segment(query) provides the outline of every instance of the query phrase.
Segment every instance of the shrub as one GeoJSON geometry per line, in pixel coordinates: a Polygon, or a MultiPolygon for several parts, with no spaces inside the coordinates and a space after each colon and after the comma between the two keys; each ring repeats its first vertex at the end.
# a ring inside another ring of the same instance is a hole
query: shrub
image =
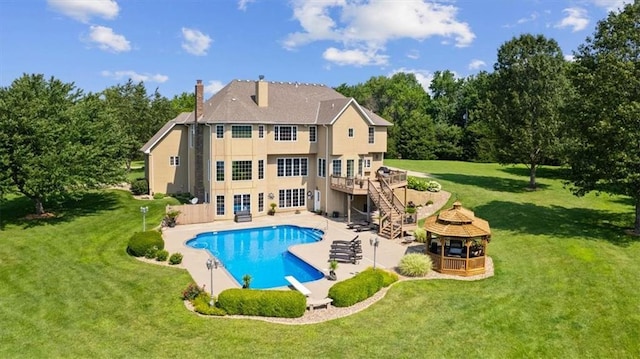
{"type": "Polygon", "coordinates": [[[421,227],[419,227],[415,229],[413,234],[414,236],[416,241],[421,243],[425,243],[427,238],[425,229],[421,227]]]}
{"type": "Polygon", "coordinates": [[[409,189],[413,189],[419,191],[426,191],[428,187],[428,183],[425,179],[409,176],[407,180],[407,185],[409,189]]]}
{"type": "MultiPolygon", "coordinates": [[[[210,306],[211,298],[209,294],[205,292],[201,292],[191,301],[195,311],[198,313],[205,315],[221,316],[225,316],[227,314],[225,310],[221,308],[216,305],[210,306]]],[[[215,303],[215,297],[214,300],[215,303]]]]}
{"type": "Polygon", "coordinates": [[[177,252],[178,253],[173,253],[169,258],[169,264],[172,265],[176,265],[181,263],[182,262],[183,256],[182,254],[177,252]]]}
{"type": "Polygon", "coordinates": [[[134,195],[138,195],[147,194],[148,192],[148,184],[146,180],[147,179],[136,179],[131,182],[131,191],[134,195]]]}
{"type": "Polygon", "coordinates": [[[158,199],[163,199],[166,195],[163,193],[154,193],[153,198],[157,200],[158,199]]]}
{"type": "Polygon", "coordinates": [[[185,300],[192,300],[196,298],[199,295],[204,292],[204,288],[200,287],[196,284],[194,283],[190,283],[184,291],[183,289],[182,295],[182,299],[185,300]]]}
{"type": "Polygon", "coordinates": [[[413,277],[424,276],[431,270],[432,266],[432,262],[429,256],[422,254],[416,253],[412,253],[404,256],[401,260],[398,266],[399,272],[403,275],[413,277]]]}
{"type": "Polygon", "coordinates": [[[144,256],[149,248],[155,247],[159,250],[160,249],[164,249],[164,242],[161,233],[155,230],[151,231],[141,232],[135,232],[129,240],[127,249],[130,254],[134,256],[139,257],[144,256]]]}
{"type": "Polygon", "coordinates": [[[426,203],[427,206],[432,205],[434,203],[433,200],[428,200],[426,203]]]}
{"type": "Polygon", "coordinates": [[[219,307],[223,309],[229,314],[275,317],[295,318],[303,315],[306,309],[306,299],[304,295],[299,292],[287,290],[287,291],[270,290],[266,291],[258,290],[233,288],[222,291],[218,298],[219,307]]]}
{"type": "Polygon", "coordinates": [[[427,184],[427,191],[434,192],[438,192],[441,190],[442,186],[438,182],[434,181],[429,181],[427,184]]]}
{"type": "Polygon", "coordinates": [[[383,281],[382,285],[383,287],[387,287],[399,280],[399,278],[397,274],[393,272],[391,272],[384,270],[379,270],[382,275],[383,281]]]}
{"type": "Polygon", "coordinates": [[[158,246],[152,246],[145,251],[144,257],[148,259],[152,259],[156,258],[159,250],[157,247],[158,246]]]}
{"type": "Polygon", "coordinates": [[[374,270],[370,268],[359,273],[353,277],[344,281],[334,284],[329,290],[328,298],[333,299],[333,305],[337,307],[348,307],[364,300],[370,297],[379,291],[383,286],[385,280],[384,279],[383,270],[374,270]]]}
{"type": "Polygon", "coordinates": [[[169,253],[168,251],[163,249],[164,250],[161,250],[157,251],[156,256],[156,260],[161,262],[166,261],[169,255],[169,253]]]}

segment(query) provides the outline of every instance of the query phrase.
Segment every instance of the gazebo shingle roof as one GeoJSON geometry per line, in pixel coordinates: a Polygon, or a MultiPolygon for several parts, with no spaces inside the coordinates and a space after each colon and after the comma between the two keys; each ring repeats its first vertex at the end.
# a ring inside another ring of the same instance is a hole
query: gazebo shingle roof
{"type": "Polygon", "coordinates": [[[431,216],[425,220],[424,228],[428,232],[434,233],[441,236],[467,238],[490,236],[491,233],[488,221],[475,217],[473,212],[461,206],[461,203],[456,201],[450,209],[441,212],[436,216],[431,216]]]}

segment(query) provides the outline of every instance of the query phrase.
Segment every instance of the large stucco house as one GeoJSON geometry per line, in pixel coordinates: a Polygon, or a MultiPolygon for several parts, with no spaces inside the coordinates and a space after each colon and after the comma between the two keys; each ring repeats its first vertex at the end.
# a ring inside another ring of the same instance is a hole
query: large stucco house
{"type": "MultiPolygon", "coordinates": [[[[391,180],[393,173],[385,172],[387,180],[381,185],[376,179],[377,170],[383,166],[383,159],[387,146],[387,128],[392,124],[359,104],[352,98],[347,98],[329,87],[315,84],[272,82],[261,79],[257,81],[234,80],[208,100],[204,102],[202,81],[198,80],[195,87],[196,106],[194,112],[182,113],[162,127],[141,149],[144,153],[146,175],[151,193],[189,193],[201,202],[215,204],[215,219],[232,219],[236,211],[249,211],[254,217],[267,214],[272,202],[276,204],[278,212],[299,210],[320,211],[331,216],[351,216],[352,209],[365,213],[376,207],[382,216],[387,212],[396,213],[396,222],[404,216],[404,203],[393,194],[393,189],[406,184],[406,175],[391,180]]],[[[388,230],[389,237],[394,235],[393,230],[388,230]]]]}

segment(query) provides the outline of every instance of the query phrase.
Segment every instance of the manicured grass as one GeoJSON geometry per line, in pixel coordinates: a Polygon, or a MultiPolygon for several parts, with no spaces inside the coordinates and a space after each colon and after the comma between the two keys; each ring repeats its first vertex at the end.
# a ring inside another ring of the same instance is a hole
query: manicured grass
{"type": "Polygon", "coordinates": [[[127,181],[130,182],[145,177],[144,161],[132,161],[130,170],[127,174],[127,181]]]}
{"type": "MultiPolygon", "coordinates": [[[[450,162],[386,161],[388,165],[432,173],[455,198],[490,222],[494,234],[489,250],[497,269],[494,278],[476,282],[446,281],[412,281],[395,284],[384,299],[356,315],[316,325],[290,326],[253,321],[198,317],[185,309],[179,296],[191,277],[183,270],[143,264],[125,254],[127,238],[141,226],[140,203],[121,190],[91,194],[76,203],[67,204],[60,219],[29,222],[21,219],[32,207],[24,198],[10,198],[0,213],[0,357],[278,357],[387,358],[440,357],[640,357],[640,288],[638,284],[640,241],[623,233],[633,222],[631,201],[625,197],[599,196],[573,197],[562,185],[563,172],[558,169],[544,169],[538,174],[542,189],[534,192],[525,190],[528,178],[524,168],[450,162]]],[[[164,207],[171,199],[144,202],[149,206],[148,223],[159,223],[164,207]]]]}

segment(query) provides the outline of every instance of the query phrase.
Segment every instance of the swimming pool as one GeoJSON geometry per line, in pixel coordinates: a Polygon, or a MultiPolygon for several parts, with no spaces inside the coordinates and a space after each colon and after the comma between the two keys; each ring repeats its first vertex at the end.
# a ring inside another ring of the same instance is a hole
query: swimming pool
{"type": "Polygon", "coordinates": [[[273,226],[212,232],[198,234],[186,243],[190,247],[208,250],[213,255],[220,260],[226,269],[241,286],[244,274],[252,275],[251,288],[262,289],[285,286],[289,283],[283,277],[290,275],[302,282],[314,281],[324,277],[324,274],[289,252],[288,248],[293,245],[316,242],[321,239],[323,232],[315,229],[290,225],[273,226]]]}

